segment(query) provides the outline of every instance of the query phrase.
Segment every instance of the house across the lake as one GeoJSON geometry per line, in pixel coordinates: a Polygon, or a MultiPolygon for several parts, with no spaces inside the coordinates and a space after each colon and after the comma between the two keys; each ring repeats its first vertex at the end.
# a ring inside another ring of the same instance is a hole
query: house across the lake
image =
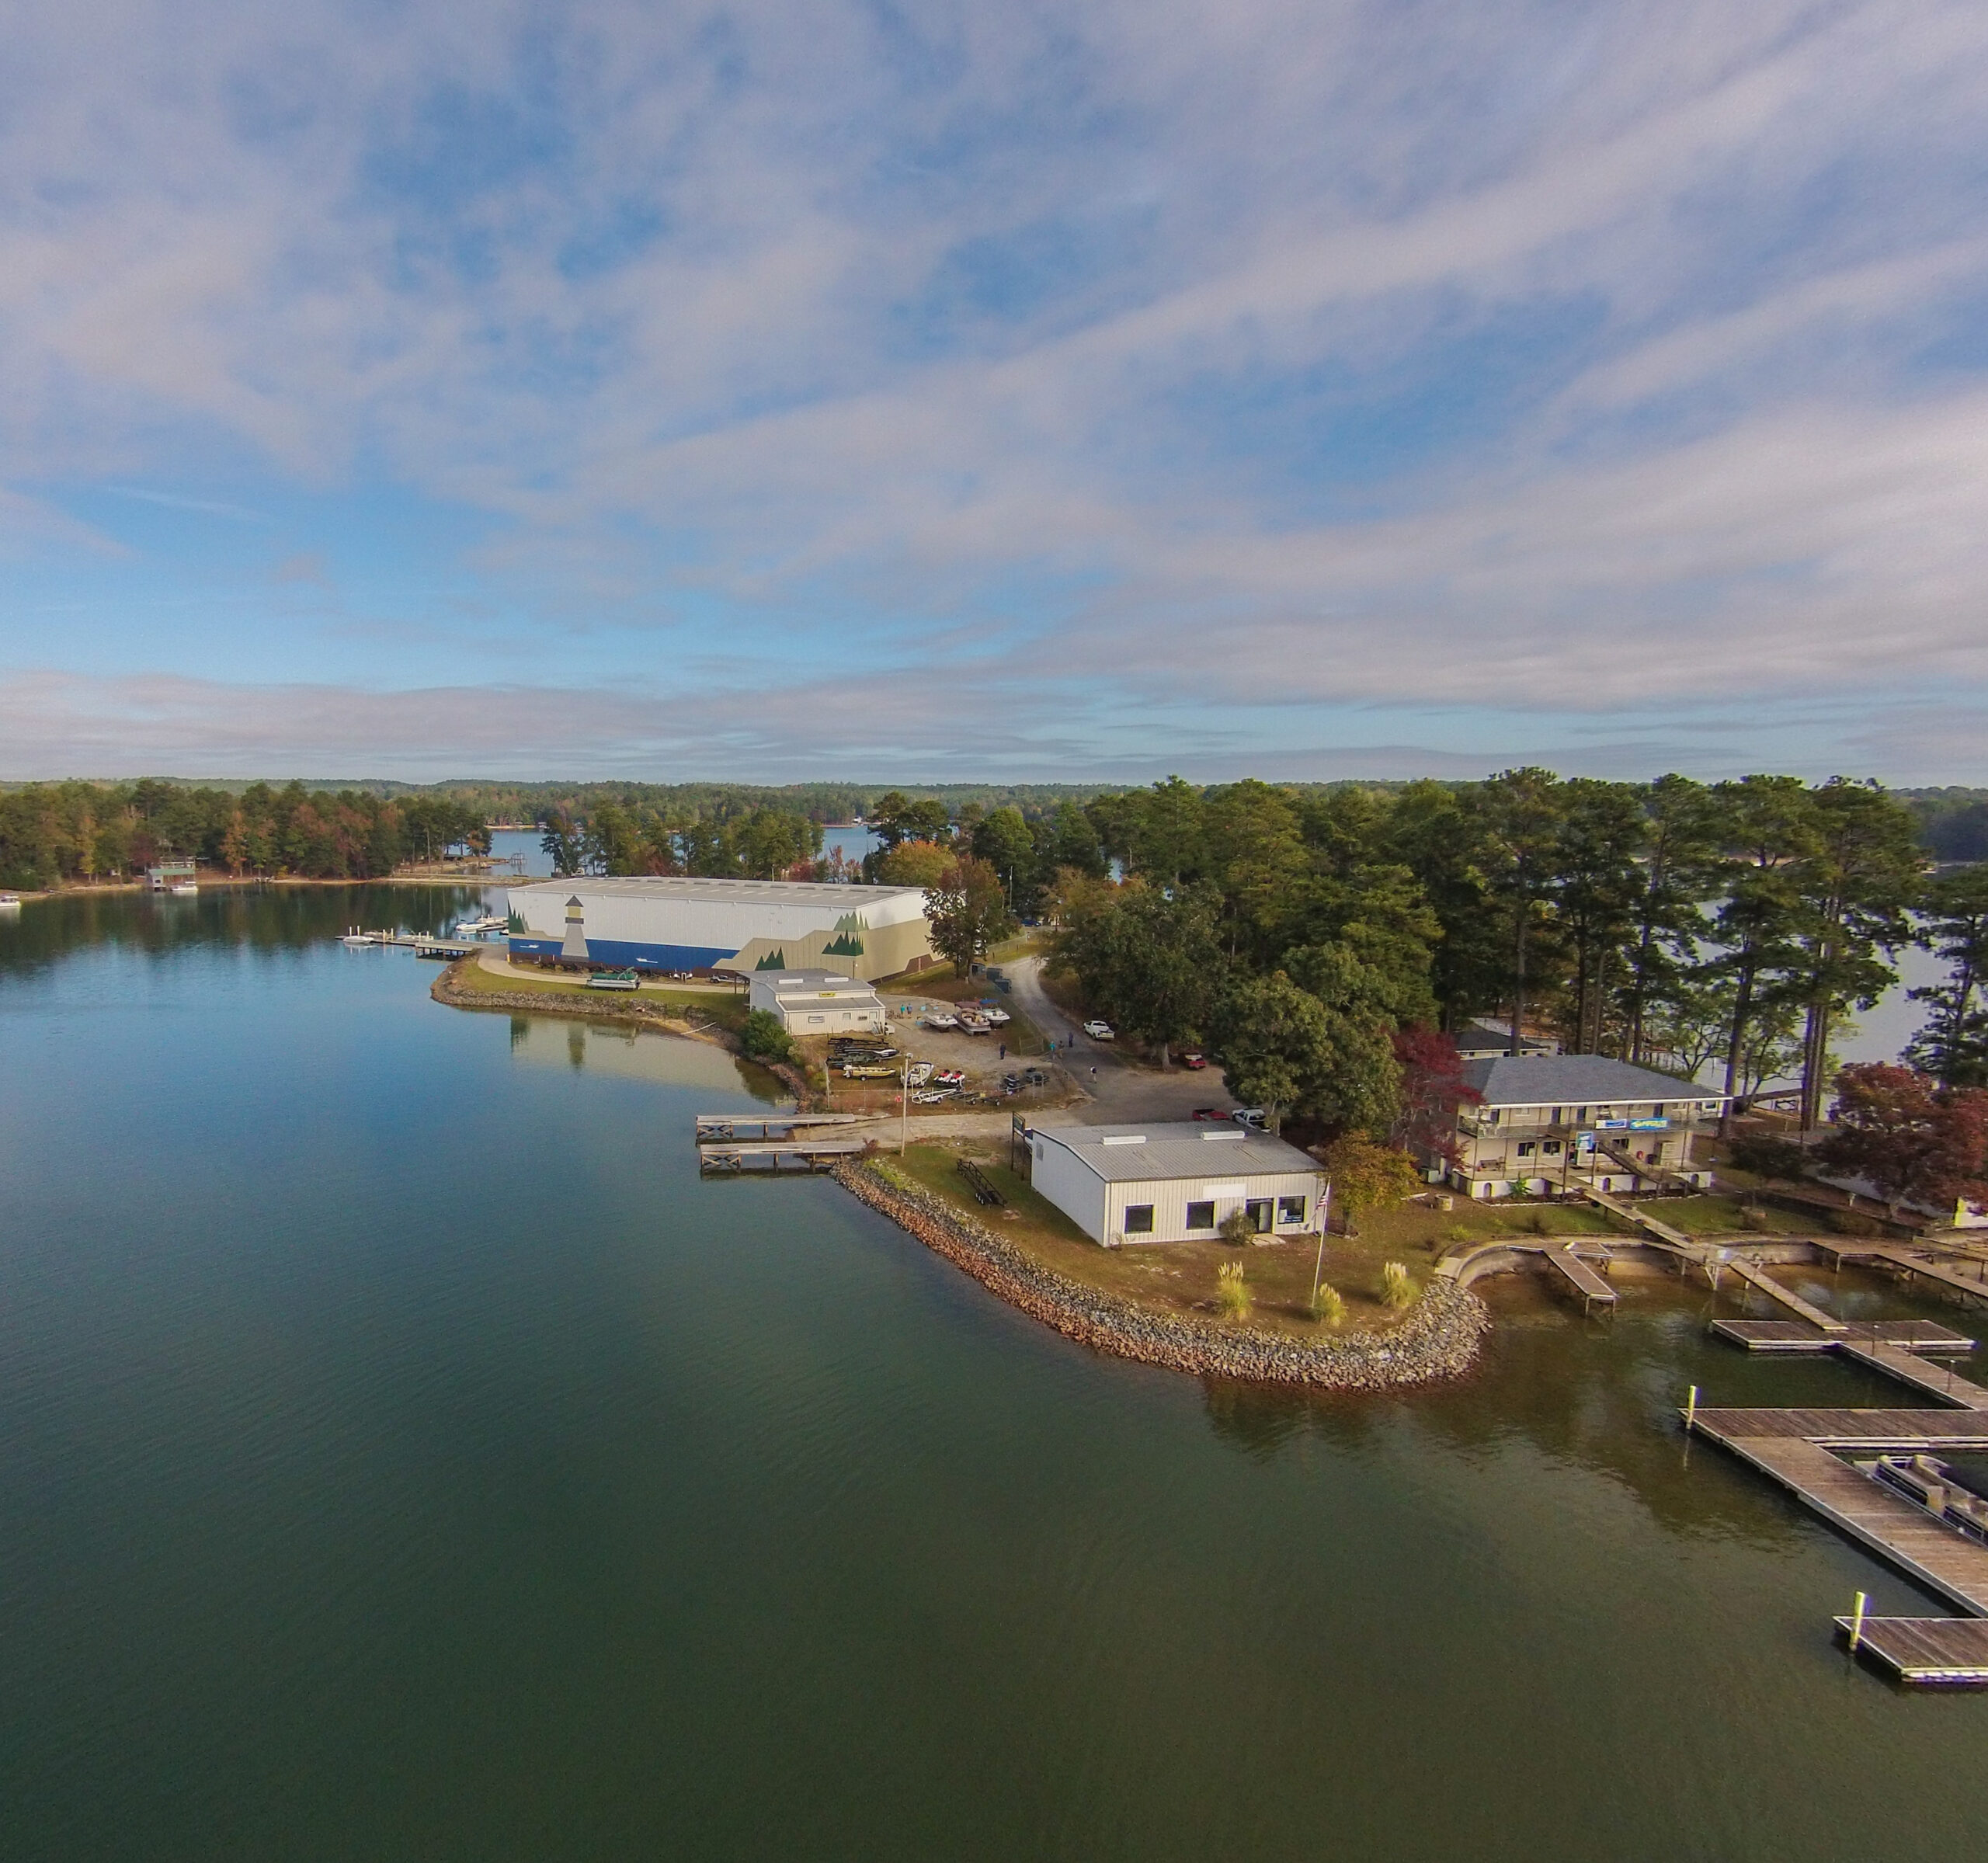
{"type": "Polygon", "coordinates": [[[1458,1109],[1453,1159],[1425,1159],[1426,1174],[1477,1199],[1584,1188],[1627,1194],[1655,1188],[1708,1186],[1712,1174],[1693,1158],[1694,1142],[1718,1121],[1724,1097],[1690,1081],[1610,1058],[1590,1055],[1504,1055],[1465,1062],[1461,1077],[1480,1100],[1458,1109]]]}
{"type": "Polygon", "coordinates": [[[1325,1174],[1309,1154],[1264,1133],[1226,1122],[1035,1128],[1029,1134],[1031,1183],[1093,1239],[1105,1245],[1212,1239],[1225,1222],[1239,1211],[1256,1236],[1282,1237],[1317,1229],[1325,1174]]]}

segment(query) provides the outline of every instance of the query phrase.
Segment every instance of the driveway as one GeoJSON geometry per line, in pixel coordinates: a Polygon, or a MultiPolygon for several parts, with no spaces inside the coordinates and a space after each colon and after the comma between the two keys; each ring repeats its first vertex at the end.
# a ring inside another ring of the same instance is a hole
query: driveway
{"type": "Polygon", "coordinates": [[[1075,1123],[1102,1124],[1187,1120],[1197,1107],[1235,1107],[1216,1068],[1191,1071],[1175,1065],[1164,1070],[1128,1059],[1111,1044],[1095,1042],[1056,1006],[1041,984],[1041,958],[1030,956],[1001,966],[1018,1005],[1046,1037],[1055,1039],[1058,1058],[1087,1099],[1065,1111],[1063,1117],[1075,1123]]]}

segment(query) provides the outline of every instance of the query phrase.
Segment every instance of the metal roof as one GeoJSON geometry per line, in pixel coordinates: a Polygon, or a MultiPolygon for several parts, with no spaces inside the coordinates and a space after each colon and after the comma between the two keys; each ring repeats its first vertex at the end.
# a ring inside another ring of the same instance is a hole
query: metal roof
{"type": "Polygon", "coordinates": [[[809,882],[662,876],[615,877],[572,876],[506,888],[512,894],[555,891],[570,895],[576,887],[589,894],[676,901],[704,901],[749,905],[785,901],[797,904],[838,903],[851,910],[860,910],[865,903],[912,894],[923,898],[923,889],[919,888],[852,885],[829,882],[809,882]]]}
{"type": "Polygon", "coordinates": [[[1539,1055],[1493,1057],[1464,1063],[1461,1076],[1489,1106],[1544,1106],[1719,1100],[1724,1096],[1698,1083],[1602,1055],[1539,1055]]]}
{"type": "Polygon", "coordinates": [[[1302,1173],[1317,1176],[1322,1168],[1310,1156],[1281,1140],[1235,1123],[1169,1122],[1140,1125],[1035,1127],[1034,1134],[1063,1145],[1107,1181],[1196,1180],[1302,1173]]]}

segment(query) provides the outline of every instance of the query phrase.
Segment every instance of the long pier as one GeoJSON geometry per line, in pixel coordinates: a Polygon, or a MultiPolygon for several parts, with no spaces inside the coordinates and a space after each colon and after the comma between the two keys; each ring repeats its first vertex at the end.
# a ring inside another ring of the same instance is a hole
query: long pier
{"type": "MultiPolygon", "coordinates": [[[[1711,1331],[1752,1353],[1821,1355],[1841,1350],[1844,1336],[1828,1336],[1802,1321],[1721,1319],[1711,1322],[1711,1331]]],[[[1972,1352],[1978,1341],[1934,1322],[1909,1319],[1899,1321],[1858,1323],[1854,1334],[1858,1340],[1905,1347],[1917,1354],[1972,1352]]]]}
{"type": "MultiPolygon", "coordinates": [[[[1839,1267],[1844,1260],[1879,1262],[1900,1273],[1918,1277],[1976,1301],[1988,1302],[1988,1279],[1969,1277],[1897,1244],[1826,1241],[1818,1238],[1812,1245],[1819,1252],[1833,1256],[1839,1267]]],[[[1982,1275],[1988,1277],[1988,1263],[1983,1264],[1982,1275]]]]}

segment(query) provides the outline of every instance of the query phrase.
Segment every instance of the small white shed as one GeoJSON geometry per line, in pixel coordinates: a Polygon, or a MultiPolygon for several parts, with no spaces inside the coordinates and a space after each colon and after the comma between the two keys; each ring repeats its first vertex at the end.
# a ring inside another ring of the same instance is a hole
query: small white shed
{"type": "Polygon", "coordinates": [[[1033,1186],[1093,1238],[1107,1246],[1212,1239],[1228,1218],[1241,1210],[1256,1234],[1267,1237],[1315,1232],[1326,1180],[1311,1156],[1279,1139],[1230,1122],[1037,1128],[1030,1133],[1033,1186]]]}

